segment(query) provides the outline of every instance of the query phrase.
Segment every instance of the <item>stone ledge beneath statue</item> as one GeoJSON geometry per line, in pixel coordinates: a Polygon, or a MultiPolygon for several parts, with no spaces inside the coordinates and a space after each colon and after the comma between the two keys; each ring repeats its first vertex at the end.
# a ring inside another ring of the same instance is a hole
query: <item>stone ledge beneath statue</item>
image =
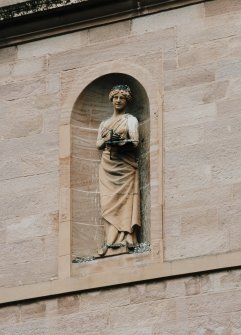
{"type": "MultiPolygon", "coordinates": [[[[131,268],[126,266],[114,270],[110,267],[108,272],[102,271],[89,274],[84,271],[91,266],[88,264],[74,264],[82,274],[82,278],[78,275],[67,278],[60,279],[54,278],[50,281],[46,282],[15,287],[4,287],[0,288],[0,304],[23,300],[55,295],[72,292],[76,292],[84,290],[129,283],[158,278],[162,278],[186,274],[190,274],[216,270],[218,269],[240,267],[241,252],[234,252],[229,254],[213,255],[193,258],[171,262],[158,262],[156,261],[144,266],[142,263],[131,268]]],[[[119,259],[123,260],[123,256],[129,259],[134,259],[138,262],[144,257],[150,257],[150,255],[142,254],[137,255],[122,255],[119,259]]],[[[101,264],[97,259],[91,264],[94,266],[101,264]]],[[[112,257],[104,258],[105,261],[112,257]]]]}
{"type": "Polygon", "coordinates": [[[120,255],[123,254],[140,254],[147,253],[151,252],[151,246],[148,242],[147,244],[146,242],[131,246],[127,246],[123,244],[115,244],[113,245],[108,247],[107,251],[104,256],[101,256],[98,252],[92,256],[77,256],[73,258],[72,263],[85,263],[90,262],[96,259],[104,259],[104,257],[120,255]]]}

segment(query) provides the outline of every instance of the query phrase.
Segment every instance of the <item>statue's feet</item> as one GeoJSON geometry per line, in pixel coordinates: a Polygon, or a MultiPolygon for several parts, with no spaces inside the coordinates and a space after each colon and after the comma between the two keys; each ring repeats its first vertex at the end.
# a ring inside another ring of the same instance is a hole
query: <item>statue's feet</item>
{"type": "Polygon", "coordinates": [[[131,243],[126,243],[126,246],[129,252],[132,252],[136,246],[135,244],[131,243]]]}
{"type": "Polygon", "coordinates": [[[129,248],[133,248],[135,245],[132,234],[127,234],[126,236],[125,243],[126,241],[126,246],[129,248]]]}
{"type": "Polygon", "coordinates": [[[103,247],[98,249],[97,252],[99,256],[104,256],[106,253],[108,249],[108,248],[107,244],[104,244],[103,247]]]}

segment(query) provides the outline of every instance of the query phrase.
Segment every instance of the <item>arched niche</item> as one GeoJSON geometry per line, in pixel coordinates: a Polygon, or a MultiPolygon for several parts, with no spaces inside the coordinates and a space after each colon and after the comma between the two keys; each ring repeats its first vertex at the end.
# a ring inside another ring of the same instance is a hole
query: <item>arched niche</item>
{"type": "Polygon", "coordinates": [[[150,129],[149,102],[145,89],[136,79],[129,75],[121,73],[112,73],[100,77],[89,84],[81,93],[75,103],[73,108],[71,122],[71,153],[70,172],[71,178],[72,248],[72,257],[83,257],[96,255],[97,248],[101,246],[104,240],[104,230],[101,219],[98,184],[98,170],[101,156],[101,152],[96,149],[97,130],[101,121],[111,116],[113,109],[112,105],[108,99],[109,92],[112,87],[117,84],[126,84],[130,86],[134,97],[134,101],[128,105],[128,112],[137,117],[139,122],[140,140],[138,157],[139,161],[141,202],[141,214],[142,226],[139,238],[139,242],[149,242],[150,234],[150,147],[150,129]]]}

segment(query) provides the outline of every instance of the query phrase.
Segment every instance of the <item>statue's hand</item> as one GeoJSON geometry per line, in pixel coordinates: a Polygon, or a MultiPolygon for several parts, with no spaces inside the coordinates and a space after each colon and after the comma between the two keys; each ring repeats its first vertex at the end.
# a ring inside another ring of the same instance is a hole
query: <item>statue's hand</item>
{"type": "Polygon", "coordinates": [[[121,136],[117,133],[113,133],[111,137],[111,141],[113,142],[117,142],[121,140],[121,136]]]}
{"type": "Polygon", "coordinates": [[[110,139],[105,142],[107,145],[116,146],[123,145],[125,143],[125,139],[124,141],[123,138],[117,133],[112,133],[110,139]]]}

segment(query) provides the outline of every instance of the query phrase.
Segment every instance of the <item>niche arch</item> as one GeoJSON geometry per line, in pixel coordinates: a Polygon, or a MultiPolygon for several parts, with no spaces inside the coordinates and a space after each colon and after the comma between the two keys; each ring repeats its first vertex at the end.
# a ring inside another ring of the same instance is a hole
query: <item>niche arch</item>
{"type": "Polygon", "coordinates": [[[130,86],[133,93],[134,99],[133,103],[128,104],[128,112],[137,117],[139,124],[140,133],[139,160],[140,180],[141,202],[141,214],[142,226],[139,238],[140,242],[150,242],[150,121],[149,100],[145,90],[138,80],[131,76],[123,73],[111,73],[102,76],[94,80],[82,90],[73,107],[70,126],[71,140],[70,175],[71,199],[71,216],[72,236],[71,240],[72,258],[79,257],[87,257],[96,255],[97,248],[100,247],[104,239],[104,230],[101,219],[100,210],[98,182],[98,170],[101,156],[101,152],[96,149],[97,130],[101,121],[109,117],[113,111],[112,106],[108,99],[109,92],[113,85],[120,84],[126,84],[130,86]]]}

